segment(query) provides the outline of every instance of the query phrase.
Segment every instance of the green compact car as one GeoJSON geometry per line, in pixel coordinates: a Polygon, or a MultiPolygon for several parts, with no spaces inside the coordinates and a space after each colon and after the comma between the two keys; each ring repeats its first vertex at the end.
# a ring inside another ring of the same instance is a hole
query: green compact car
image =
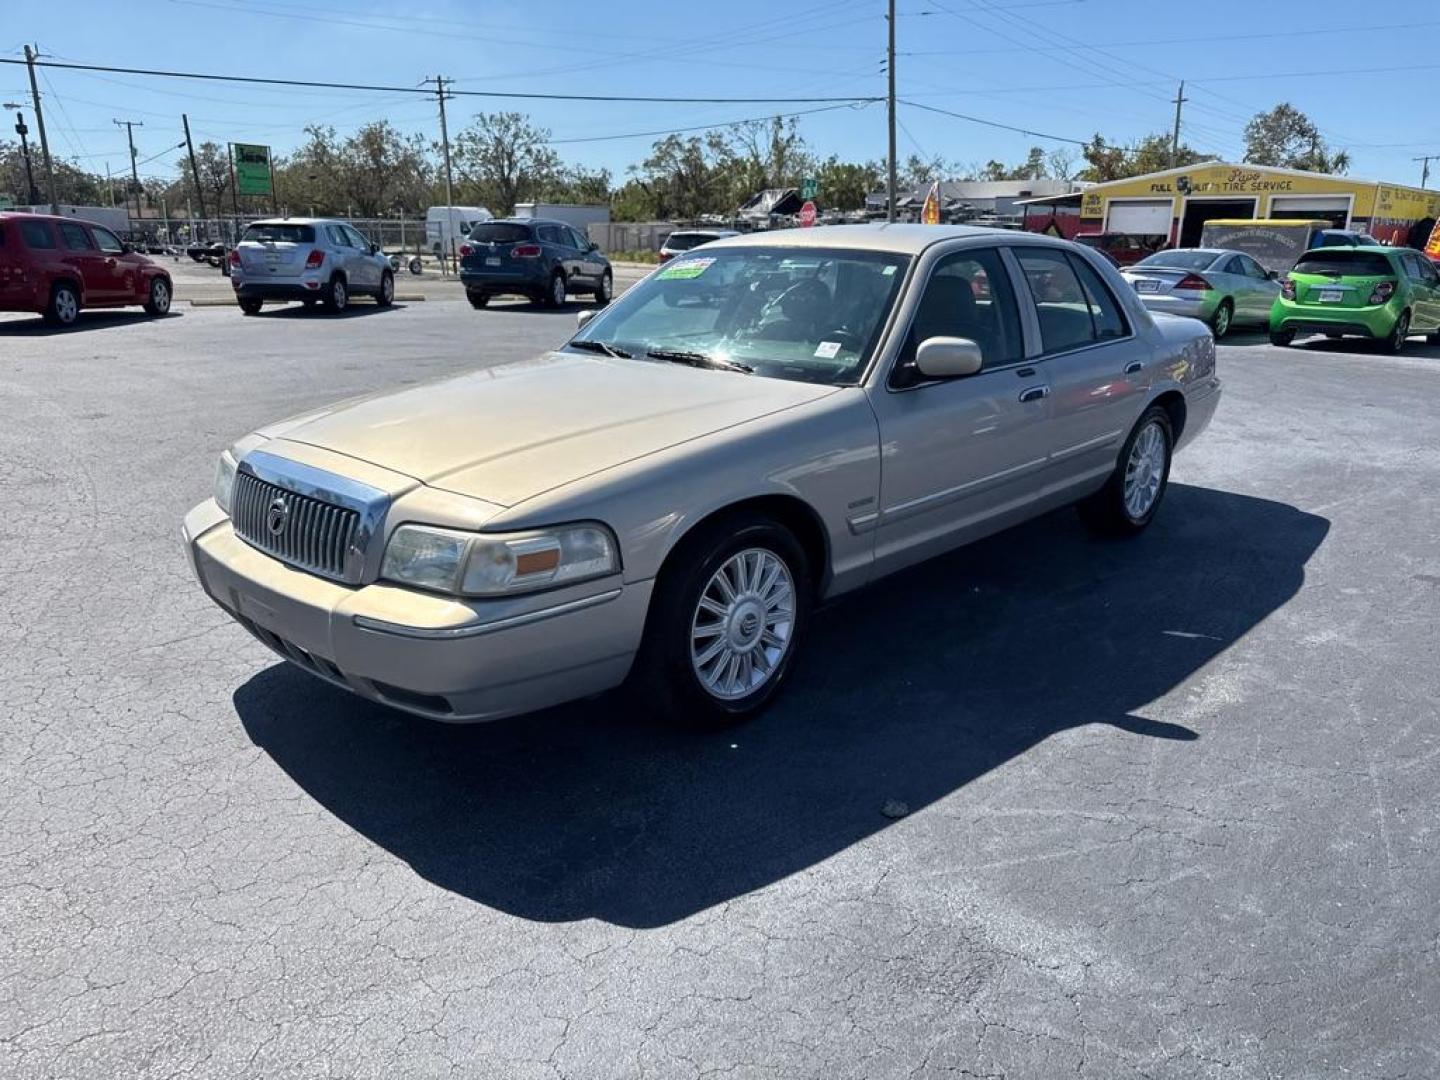
{"type": "Polygon", "coordinates": [[[1372,246],[1315,248],[1303,253],[1282,283],[1281,293],[1271,306],[1270,341],[1277,345],[1290,345],[1298,334],[1322,333],[1331,338],[1358,336],[1383,342],[1387,351],[1400,352],[1410,334],[1425,333],[1431,343],[1440,343],[1440,273],[1426,256],[1412,249],[1372,246]]]}

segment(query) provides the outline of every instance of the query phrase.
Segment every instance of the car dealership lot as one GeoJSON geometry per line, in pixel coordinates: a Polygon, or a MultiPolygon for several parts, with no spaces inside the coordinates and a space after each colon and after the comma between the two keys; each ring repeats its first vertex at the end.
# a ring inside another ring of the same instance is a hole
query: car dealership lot
{"type": "Polygon", "coordinates": [[[433,300],[343,315],[178,306],[170,319],[88,312],[64,335],[23,317],[0,316],[0,545],[0,717],[0,1076],[462,1075],[611,1077],[984,1075],[1117,1077],[1431,1075],[1440,1070],[1437,820],[1440,569],[1440,351],[1417,342],[1399,359],[1347,344],[1278,349],[1246,336],[1219,348],[1226,395],[1211,430],[1179,458],[1156,526],[1132,544],[1098,543],[1062,512],[890,580],[826,611],[787,695],[760,722],[717,737],[686,736],[638,719],[609,698],[487,727],[447,728],[386,712],[282,664],[201,595],[178,543],[179,518],[208,491],[217,450],[261,422],[335,399],[522,357],[568,336],[575,312],[433,300]]]}

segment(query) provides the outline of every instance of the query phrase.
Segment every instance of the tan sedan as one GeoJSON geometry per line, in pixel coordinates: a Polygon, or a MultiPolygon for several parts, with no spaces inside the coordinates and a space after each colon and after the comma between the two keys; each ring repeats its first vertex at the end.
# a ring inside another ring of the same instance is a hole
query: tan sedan
{"type": "Polygon", "coordinates": [[[368,698],[440,720],[493,720],[637,682],[653,704],[680,722],[722,722],[752,715],[773,699],[795,662],[816,605],[916,562],[1071,502],[1096,529],[1121,537],[1145,529],[1161,505],[1173,452],[1205,429],[1220,399],[1213,338],[1197,321],[1149,314],[1116,271],[1090,251],[1047,237],[973,228],[895,225],[784,231],[721,240],[663,265],[550,354],[315,412],[260,429],[221,454],[214,495],[187,515],[183,532],[203,589],[264,644],[317,676],[368,698]]]}

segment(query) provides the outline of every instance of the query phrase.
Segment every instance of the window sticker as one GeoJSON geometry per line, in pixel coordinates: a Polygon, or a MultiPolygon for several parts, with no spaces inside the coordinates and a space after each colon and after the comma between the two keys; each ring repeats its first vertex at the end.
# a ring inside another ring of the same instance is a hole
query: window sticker
{"type": "Polygon", "coordinates": [[[822,341],[817,347],[813,355],[817,358],[830,359],[836,357],[843,346],[840,342],[830,341],[822,341]]]}
{"type": "Polygon", "coordinates": [[[663,268],[656,277],[661,280],[688,280],[700,277],[715,260],[711,258],[696,258],[675,262],[663,268]]]}
{"type": "Polygon", "coordinates": [[[881,270],[882,276],[892,276],[896,271],[897,267],[893,265],[887,265],[881,270]]]}

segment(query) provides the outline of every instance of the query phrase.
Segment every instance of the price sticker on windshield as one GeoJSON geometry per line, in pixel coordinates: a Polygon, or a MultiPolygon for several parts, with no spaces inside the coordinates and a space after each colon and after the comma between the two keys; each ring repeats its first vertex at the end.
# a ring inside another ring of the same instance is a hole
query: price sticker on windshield
{"type": "Polygon", "coordinates": [[[672,263],[661,270],[656,277],[661,280],[688,280],[700,277],[715,260],[711,258],[695,258],[672,263]]]}

